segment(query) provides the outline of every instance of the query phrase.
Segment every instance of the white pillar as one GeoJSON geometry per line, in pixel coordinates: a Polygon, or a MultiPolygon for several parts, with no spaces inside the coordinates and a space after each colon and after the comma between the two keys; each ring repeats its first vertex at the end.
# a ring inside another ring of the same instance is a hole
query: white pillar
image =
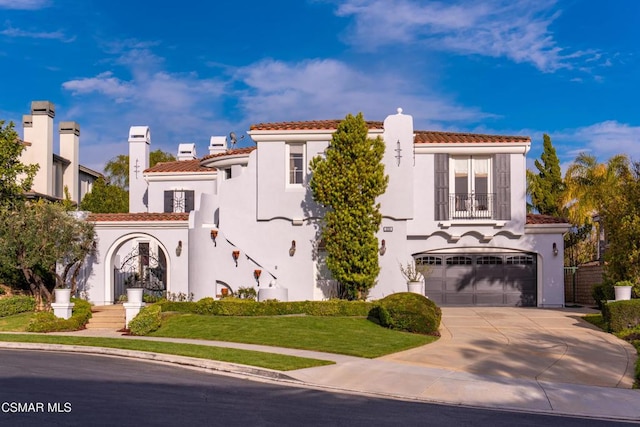
{"type": "Polygon", "coordinates": [[[148,187],[147,183],[143,177],[143,171],[149,167],[150,133],[149,127],[145,126],[131,126],[129,134],[129,212],[134,213],[148,212],[148,196],[147,191],[148,187]]]}
{"type": "Polygon", "coordinates": [[[21,162],[28,165],[33,164],[39,164],[39,169],[34,179],[31,191],[49,196],[53,195],[53,119],[55,116],[55,109],[53,104],[48,101],[33,101],[31,105],[31,114],[23,116],[23,129],[24,141],[29,144],[22,154],[21,158],[21,162]]]}
{"type": "Polygon", "coordinates": [[[60,156],[66,159],[70,162],[64,171],[63,176],[63,187],[67,187],[72,201],[80,203],[79,174],[79,143],[80,127],[78,123],[71,121],[69,122],[62,122],[59,124],[60,140],[60,156]]]}

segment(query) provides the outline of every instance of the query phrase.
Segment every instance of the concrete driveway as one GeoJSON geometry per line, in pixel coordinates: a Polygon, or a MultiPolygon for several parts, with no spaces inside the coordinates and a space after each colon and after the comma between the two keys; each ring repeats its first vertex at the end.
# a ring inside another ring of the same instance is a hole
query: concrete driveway
{"type": "Polygon", "coordinates": [[[476,374],[550,382],[568,383],[607,387],[632,388],[636,353],[632,346],[610,334],[603,332],[581,319],[584,314],[597,311],[586,309],[562,309],[471,307],[444,307],[441,329],[442,338],[436,343],[381,358],[392,362],[445,369],[476,374]]]}

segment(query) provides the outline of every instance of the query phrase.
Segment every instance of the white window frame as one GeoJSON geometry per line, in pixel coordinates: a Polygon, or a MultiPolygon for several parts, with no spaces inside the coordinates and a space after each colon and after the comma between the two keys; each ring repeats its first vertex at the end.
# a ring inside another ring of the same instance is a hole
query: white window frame
{"type": "Polygon", "coordinates": [[[286,174],[285,178],[286,186],[290,188],[303,188],[305,181],[306,157],[306,143],[286,143],[285,164],[285,168],[286,174]],[[300,154],[298,153],[292,153],[291,150],[292,147],[300,147],[302,152],[302,167],[300,171],[296,170],[292,171],[291,166],[292,154],[300,154]],[[295,178],[299,172],[300,176],[300,183],[295,178]],[[292,177],[294,177],[294,182],[292,182],[292,177]]]}
{"type": "MultiPolygon", "coordinates": [[[[467,164],[467,185],[466,194],[470,195],[470,199],[465,205],[463,209],[459,209],[459,204],[454,201],[454,208],[456,212],[465,212],[474,210],[478,208],[478,202],[474,196],[476,194],[475,183],[475,172],[480,167],[475,165],[481,161],[486,161],[487,187],[487,194],[490,195],[493,187],[493,170],[492,166],[493,160],[492,156],[484,155],[473,156],[468,154],[467,156],[450,156],[449,171],[450,194],[466,193],[456,189],[456,161],[466,160],[467,164]]],[[[487,204],[482,211],[493,212],[493,199],[488,196],[487,204]]]]}

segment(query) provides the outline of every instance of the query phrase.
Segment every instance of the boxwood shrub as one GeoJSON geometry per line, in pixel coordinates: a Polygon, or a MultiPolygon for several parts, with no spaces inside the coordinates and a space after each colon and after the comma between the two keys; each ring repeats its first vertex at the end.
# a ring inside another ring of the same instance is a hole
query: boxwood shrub
{"type": "Polygon", "coordinates": [[[83,329],[91,317],[91,304],[87,301],[73,297],[71,300],[74,304],[72,315],[69,319],[62,319],[57,317],[51,312],[43,312],[37,313],[31,320],[27,328],[27,332],[58,332],[73,331],[83,329]]]}
{"type": "Polygon", "coordinates": [[[13,296],[8,298],[0,299],[0,317],[4,317],[26,312],[35,310],[35,298],[28,296],[13,296]]]}
{"type": "Polygon", "coordinates": [[[441,310],[435,303],[424,296],[415,293],[403,292],[389,295],[379,301],[379,306],[377,309],[377,316],[381,325],[393,329],[416,333],[431,335],[439,335],[438,330],[441,319],[441,310]]]}
{"type": "Polygon", "coordinates": [[[603,318],[608,325],[611,332],[619,332],[624,329],[633,328],[640,324],[640,299],[633,299],[631,300],[614,301],[604,304],[602,311],[603,318]]]}
{"type": "Polygon", "coordinates": [[[146,335],[158,329],[161,325],[161,306],[158,304],[153,304],[143,308],[129,323],[128,327],[132,335],[140,335],[138,336],[146,335]]]}

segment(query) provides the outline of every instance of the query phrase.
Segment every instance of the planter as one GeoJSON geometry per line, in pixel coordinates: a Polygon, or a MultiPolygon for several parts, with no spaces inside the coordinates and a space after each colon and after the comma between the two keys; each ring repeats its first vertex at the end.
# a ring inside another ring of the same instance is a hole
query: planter
{"type": "Polygon", "coordinates": [[[615,299],[616,301],[623,300],[630,300],[631,298],[631,294],[632,286],[614,286],[615,295],[615,299]]]}
{"type": "Polygon", "coordinates": [[[407,282],[408,292],[420,294],[423,295],[422,286],[423,285],[422,281],[409,281],[407,282]]]}
{"type": "Polygon", "coordinates": [[[127,302],[130,303],[142,303],[143,289],[144,288],[128,288],[127,291],[127,302]]]}
{"type": "Polygon", "coordinates": [[[54,289],[54,293],[55,303],[60,304],[66,304],[70,303],[70,301],[71,289],[66,288],[56,289],[58,288],[54,289]]]}

